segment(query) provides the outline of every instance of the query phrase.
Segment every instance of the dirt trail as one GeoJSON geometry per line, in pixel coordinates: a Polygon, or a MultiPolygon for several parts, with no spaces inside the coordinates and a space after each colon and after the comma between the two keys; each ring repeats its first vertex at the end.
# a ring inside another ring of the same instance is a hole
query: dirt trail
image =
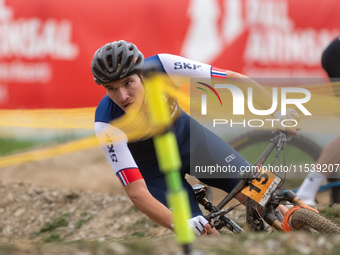
{"type": "MultiPolygon", "coordinates": [[[[0,168],[0,180],[6,183],[16,183],[21,182],[57,188],[68,188],[76,190],[90,191],[105,194],[111,193],[125,195],[125,193],[118,179],[115,175],[110,165],[101,148],[99,147],[66,155],[58,156],[53,158],[0,168]]],[[[222,191],[214,190],[214,201],[219,201],[226,193],[222,191]]],[[[197,180],[193,177],[188,177],[188,181],[192,184],[197,183],[197,180]]]]}
{"type": "Polygon", "coordinates": [[[123,194],[124,192],[111,167],[100,147],[91,149],[65,155],[59,156],[53,158],[0,168],[0,180],[1,180],[7,183],[18,182],[23,182],[52,187],[77,189],[103,193],[110,193],[123,194]]]}
{"type": "MultiPolygon", "coordinates": [[[[138,237],[174,237],[171,231],[157,225],[137,211],[125,194],[123,188],[113,172],[104,154],[100,148],[96,148],[53,158],[0,168],[0,243],[17,242],[45,242],[62,240],[66,241],[85,240],[127,240],[138,237]]],[[[238,222],[244,222],[244,213],[236,210],[230,216],[238,222]]],[[[214,190],[213,197],[216,203],[225,193],[214,190]]],[[[189,182],[196,183],[196,179],[190,179],[189,182]]]]}

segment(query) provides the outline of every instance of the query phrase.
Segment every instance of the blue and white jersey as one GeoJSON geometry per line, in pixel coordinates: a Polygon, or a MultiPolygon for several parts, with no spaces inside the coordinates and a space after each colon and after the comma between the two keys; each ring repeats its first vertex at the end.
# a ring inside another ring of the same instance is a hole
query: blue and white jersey
{"type": "MultiPolygon", "coordinates": [[[[124,136],[123,132],[110,124],[111,121],[123,115],[124,111],[119,107],[106,95],[102,99],[97,107],[95,115],[95,131],[98,136],[105,133],[105,144],[101,145],[110,163],[112,168],[120,180],[123,186],[142,178],[146,179],[154,177],[161,174],[158,168],[157,161],[153,144],[152,139],[129,143],[127,138],[118,142],[114,143],[112,137],[119,134],[124,136]]],[[[226,77],[226,71],[214,67],[210,65],[194,61],[178,56],[167,54],[159,54],[145,59],[145,65],[151,64],[156,67],[158,72],[164,72],[171,78],[173,77],[184,76],[195,78],[213,78],[218,77],[222,78],[226,77]]],[[[174,131],[176,135],[179,147],[181,153],[188,153],[190,144],[187,142],[190,128],[185,114],[183,111],[174,125],[174,131]]],[[[172,79],[176,83],[176,79],[172,79]]],[[[179,86],[182,84],[175,84],[179,86]]]]}

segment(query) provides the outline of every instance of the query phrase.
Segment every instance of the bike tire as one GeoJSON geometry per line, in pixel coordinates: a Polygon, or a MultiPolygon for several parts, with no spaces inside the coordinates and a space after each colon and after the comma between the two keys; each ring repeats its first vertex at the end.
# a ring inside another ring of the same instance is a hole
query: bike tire
{"type": "MultiPolygon", "coordinates": [[[[297,173],[293,172],[286,177],[290,177],[289,188],[291,188],[301,185],[303,179],[308,174],[303,172],[299,171],[299,167],[303,166],[307,163],[311,164],[316,162],[323,149],[317,144],[308,138],[300,134],[298,136],[294,136],[286,145],[285,152],[286,159],[285,164],[290,167],[295,167],[298,169],[297,173]]],[[[270,141],[274,136],[270,130],[255,130],[240,135],[228,141],[228,144],[232,146],[237,151],[252,165],[261,155],[261,154],[269,144],[270,141]]],[[[274,150],[268,158],[264,165],[272,163],[276,150],[274,150]]],[[[284,173],[278,173],[281,178],[285,177],[284,173]]],[[[277,165],[278,161],[277,159],[273,164],[273,166],[277,165]]],[[[281,157],[281,159],[280,166],[283,162],[281,157]]]]}
{"type": "Polygon", "coordinates": [[[320,214],[311,210],[303,208],[297,210],[292,213],[291,218],[292,226],[297,229],[304,226],[307,226],[321,233],[330,234],[340,234],[340,226],[335,223],[331,220],[320,214]]]}
{"type": "MultiPolygon", "coordinates": [[[[230,145],[237,151],[241,150],[248,146],[258,143],[263,142],[269,143],[270,139],[274,137],[271,130],[256,130],[255,131],[251,131],[240,135],[228,141],[229,146],[230,145]]],[[[290,145],[302,150],[307,154],[314,160],[316,161],[321,154],[322,148],[317,144],[308,138],[302,135],[294,136],[293,139],[287,143],[288,147],[290,145]]]]}

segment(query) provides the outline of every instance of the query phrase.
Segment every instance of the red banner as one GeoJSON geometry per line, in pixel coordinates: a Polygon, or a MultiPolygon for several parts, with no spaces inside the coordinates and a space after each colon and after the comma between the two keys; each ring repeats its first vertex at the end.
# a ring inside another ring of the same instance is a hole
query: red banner
{"type": "Polygon", "coordinates": [[[340,2],[336,0],[329,0],[324,3],[314,0],[175,0],[168,1],[150,0],[139,1],[135,0],[114,1],[108,0],[94,1],[90,0],[0,0],[0,108],[5,109],[63,108],[96,106],[106,91],[94,84],[90,68],[90,63],[96,49],[108,42],[123,39],[135,43],[146,57],[159,53],[170,53],[211,64],[222,68],[240,72],[250,77],[327,77],[321,67],[320,60],[322,51],[333,38],[340,34],[340,16],[336,13],[340,8],[340,2]]]}

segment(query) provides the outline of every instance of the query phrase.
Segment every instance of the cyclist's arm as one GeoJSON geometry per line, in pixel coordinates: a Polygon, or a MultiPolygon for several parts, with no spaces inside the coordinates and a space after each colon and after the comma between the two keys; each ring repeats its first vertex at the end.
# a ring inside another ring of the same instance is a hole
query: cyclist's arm
{"type": "MultiPolygon", "coordinates": [[[[272,105],[273,100],[271,94],[259,84],[255,81],[251,79],[244,75],[231,71],[227,70],[227,77],[230,78],[242,78],[242,83],[245,85],[244,88],[252,87],[253,89],[253,100],[255,104],[259,106],[263,109],[270,109],[272,105]]],[[[297,112],[293,109],[287,109],[287,113],[289,114],[287,118],[292,118],[298,120],[299,120],[299,116],[297,112]]],[[[282,118],[279,104],[276,110],[272,115],[274,119],[280,119],[282,118]]],[[[298,134],[296,130],[293,128],[288,127],[284,128],[281,127],[281,128],[294,135],[298,134]]],[[[245,94],[248,91],[244,91],[245,94]]]]}
{"type": "MultiPolygon", "coordinates": [[[[272,105],[272,95],[259,84],[255,81],[246,76],[239,73],[227,70],[227,78],[235,78],[242,79],[242,83],[246,86],[243,87],[246,89],[251,86],[253,89],[253,100],[255,104],[263,108],[264,109],[270,109],[272,105]]],[[[245,94],[248,91],[244,91],[245,94]]]]}
{"type": "MultiPolygon", "coordinates": [[[[146,184],[144,180],[137,180],[124,187],[126,193],[139,211],[140,211],[146,215],[152,220],[158,224],[169,229],[172,229],[172,218],[171,211],[165,206],[153,197],[149,192],[147,188],[146,184]]],[[[204,228],[201,228],[195,231],[196,235],[207,234],[205,233],[211,234],[218,235],[218,232],[214,229],[211,228],[210,224],[201,216],[197,216],[190,219],[189,222],[192,226],[190,227],[195,228],[195,224],[204,224],[204,228]]]]}
{"type": "Polygon", "coordinates": [[[146,215],[152,220],[158,224],[169,229],[171,229],[172,220],[171,215],[171,211],[161,203],[152,196],[148,190],[145,182],[142,178],[129,184],[124,187],[125,192],[136,207],[140,211],[146,215]]]}
{"type": "Polygon", "coordinates": [[[254,96],[254,103],[258,105],[264,109],[270,109],[272,105],[272,98],[271,94],[260,85],[258,83],[244,75],[228,70],[217,68],[211,65],[187,59],[179,56],[168,54],[159,54],[146,59],[147,63],[149,61],[153,63],[157,66],[157,70],[161,72],[165,72],[173,81],[176,85],[180,86],[183,80],[179,79],[175,79],[179,76],[183,77],[198,78],[217,78],[222,79],[231,78],[241,78],[245,85],[243,89],[245,95],[247,92],[247,87],[252,87],[254,96]]]}
{"type": "Polygon", "coordinates": [[[151,219],[157,223],[167,228],[171,229],[172,220],[171,215],[171,211],[152,196],[148,190],[145,182],[139,170],[127,145],[127,138],[122,131],[107,123],[99,122],[95,122],[95,132],[108,159],[112,168],[121,182],[126,193],[137,209],[147,215],[151,219]]]}
{"type": "Polygon", "coordinates": [[[272,94],[255,81],[246,76],[239,73],[228,70],[217,68],[211,65],[195,61],[178,56],[169,54],[159,54],[146,59],[146,62],[151,62],[157,66],[157,71],[166,73],[172,80],[175,84],[179,86],[183,83],[183,79],[177,79],[177,77],[202,78],[213,78],[224,79],[228,78],[233,79],[233,78],[242,79],[241,82],[245,85],[241,87],[244,94],[247,94],[247,88],[252,86],[253,90],[253,97],[254,103],[263,109],[270,109],[272,105],[272,94]]]}

